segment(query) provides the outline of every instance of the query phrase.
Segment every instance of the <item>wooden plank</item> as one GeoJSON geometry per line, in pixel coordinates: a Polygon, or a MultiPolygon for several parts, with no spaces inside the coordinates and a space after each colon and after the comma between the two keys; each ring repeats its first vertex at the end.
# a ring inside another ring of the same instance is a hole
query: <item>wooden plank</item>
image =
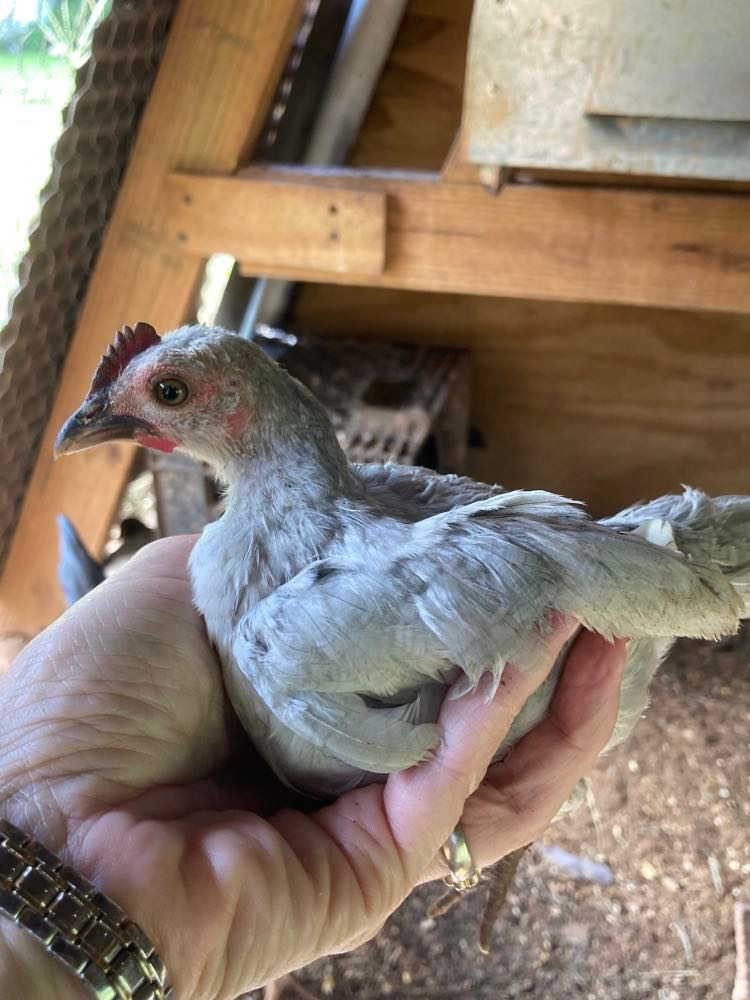
{"type": "Polygon", "coordinates": [[[334,273],[352,272],[370,277],[381,274],[385,264],[385,231],[386,197],[382,192],[333,187],[318,188],[283,180],[269,189],[267,182],[175,173],[166,178],[165,198],[167,235],[186,251],[207,256],[218,243],[229,254],[242,258],[246,267],[255,272],[258,266],[284,269],[290,267],[301,269],[321,268],[334,273]],[[259,235],[257,256],[247,253],[248,232],[259,235]],[[257,187],[257,196],[253,198],[252,187],[257,187]]]}
{"type": "Polygon", "coordinates": [[[750,448],[750,316],[592,304],[579,304],[321,285],[306,286],[303,312],[292,315],[292,326],[316,335],[465,348],[471,358],[470,421],[475,431],[468,453],[468,474],[512,488],[542,488],[585,500],[596,515],[610,514],[640,499],[680,490],[684,482],[716,494],[750,493],[750,475],[743,457],[750,448]]]}
{"type": "MultiPolygon", "coordinates": [[[[308,188],[311,199],[323,188],[355,188],[386,193],[388,201],[385,269],[375,276],[360,271],[332,272],[321,258],[313,269],[264,257],[265,232],[248,229],[232,247],[245,273],[317,281],[421,290],[572,301],[586,301],[739,312],[750,311],[750,198],[737,194],[650,191],[553,185],[508,185],[496,196],[474,185],[442,184],[437,174],[361,173],[357,171],[253,167],[241,172],[247,183],[231,178],[214,178],[215,218],[190,221],[181,216],[187,242],[195,241],[206,252],[227,250],[219,234],[232,223],[229,215],[241,211],[250,217],[268,199],[284,200],[287,180],[308,188]],[[221,208],[231,191],[231,208],[221,208]]],[[[286,213],[279,203],[279,218],[286,213]]]]}
{"type": "Polygon", "coordinates": [[[0,583],[0,633],[18,631],[32,635],[62,610],[62,598],[57,585],[55,515],[62,510],[76,524],[88,545],[97,552],[105,539],[131,460],[130,448],[114,444],[52,463],[52,442],[61,422],[81,403],[97,360],[120,324],[146,319],[162,331],[182,322],[203,265],[200,258],[185,254],[164,238],[163,178],[174,169],[231,171],[256,139],[303,8],[303,0],[213,0],[181,0],[169,40],[78,323],[48,427],[45,434],[0,583]]]}

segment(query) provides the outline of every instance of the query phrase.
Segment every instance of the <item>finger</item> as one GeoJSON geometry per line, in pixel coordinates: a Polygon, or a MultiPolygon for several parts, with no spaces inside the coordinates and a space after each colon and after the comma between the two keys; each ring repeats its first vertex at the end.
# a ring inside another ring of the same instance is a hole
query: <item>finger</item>
{"type": "Polygon", "coordinates": [[[141,631],[155,633],[159,640],[169,642],[178,650],[186,641],[196,648],[206,646],[205,625],[194,604],[188,565],[189,558],[199,535],[183,535],[160,539],[143,547],[121,568],[92,593],[100,613],[104,618],[131,628],[136,618],[141,631]]]}
{"type": "MultiPolygon", "coordinates": [[[[622,640],[610,643],[595,633],[583,631],[571,649],[546,719],[521,740],[515,750],[488,775],[491,783],[498,782],[515,787],[522,797],[527,794],[533,806],[540,794],[553,787],[558,780],[573,786],[602,751],[612,733],[618,710],[621,679],[627,660],[626,642],[622,640]]],[[[523,810],[525,803],[516,799],[515,805],[523,810]]]]}
{"type": "MultiPolygon", "coordinates": [[[[552,820],[607,743],[617,715],[620,684],[627,657],[625,643],[621,641],[611,644],[598,635],[583,631],[571,648],[546,719],[522,738],[504,761],[491,767],[484,782],[466,804],[462,822],[476,865],[483,867],[537,838],[552,820]]],[[[442,859],[437,858],[429,871],[433,878],[445,872],[442,859]]]]}
{"type": "Polygon", "coordinates": [[[445,699],[439,719],[444,737],[433,759],[415,768],[390,776],[384,792],[384,804],[395,841],[408,860],[411,878],[416,879],[451,833],[460,817],[467,799],[479,786],[490,762],[523,704],[551,670],[564,644],[579,627],[578,622],[558,618],[538,645],[535,663],[507,664],[495,696],[487,702],[485,686],[457,700],[445,699]]]}
{"type": "Polygon", "coordinates": [[[145,574],[162,578],[174,578],[189,581],[187,565],[190,554],[200,535],[178,535],[156,540],[140,548],[115,575],[119,579],[125,579],[135,575],[140,576],[145,574]]]}

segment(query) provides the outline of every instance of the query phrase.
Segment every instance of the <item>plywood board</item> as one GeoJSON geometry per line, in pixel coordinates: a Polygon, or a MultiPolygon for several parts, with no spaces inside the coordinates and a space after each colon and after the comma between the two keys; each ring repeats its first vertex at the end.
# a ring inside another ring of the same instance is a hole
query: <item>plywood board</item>
{"type": "Polygon", "coordinates": [[[495,0],[476,0],[470,36],[463,118],[471,161],[513,168],[580,170],[701,179],[750,181],[750,125],[747,118],[749,88],[744,27],[750,22],[750,9],[744,0],[718,0],[710,5],[700,0],[682,0],[678,3],[655,3],[651,0],[495,0]],[[598,98],[591,103],[591,87],[602,52],[610,42],[614,50],[603,62],[618,67],[598,98]],[[704,51],[723,52],[722,65],[704,58],[704,51]],[[719,120],[703,120],[707,114],[710,119],[723,102],[719,120]],[[614,99],[613,88],[622,88],[622,101],[614,99]]]}

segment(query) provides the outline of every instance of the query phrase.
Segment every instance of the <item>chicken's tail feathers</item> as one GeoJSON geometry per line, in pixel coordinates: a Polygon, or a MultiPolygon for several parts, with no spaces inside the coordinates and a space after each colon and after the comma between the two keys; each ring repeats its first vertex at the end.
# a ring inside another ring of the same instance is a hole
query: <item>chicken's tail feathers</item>
{"type": "Polygon", "coordinates": [[[101,566],[88,551],[71,521],[64,514],[59,514],[57,518],[59,537],[58,579],[69,607],[104,580],[104,573],[101,566]]]}
{"type": "Polygon", "coordinates": [[[735,588],[744,603],[744,617],[750,617],[750,496],[732,495],[713,498],[699,490],[685,486],[682,494],[667,495],[651,502],[637,504],[600,523],[619,531],[637,532],[657,544],[670,544],[689,558],[699,563],[719,569],[735,588]]]}

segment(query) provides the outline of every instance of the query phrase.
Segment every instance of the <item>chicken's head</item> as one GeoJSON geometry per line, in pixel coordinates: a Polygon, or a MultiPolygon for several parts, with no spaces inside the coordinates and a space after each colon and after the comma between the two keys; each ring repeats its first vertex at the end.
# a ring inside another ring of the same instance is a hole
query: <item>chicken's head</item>
{"type": "Polygon", "coordinates": [[[133,440],[144,446],[166,452],[181,449],[221,470],[234,458],[245,456],[258,446],[263,427],[284,409],[284,397],[289,395],[288,379],[256,345],[224,330],[200,326],[184,327],[161,339],[149,324],[139,323],[133,328],[123,327],[98,365],[87,398],[61,429],[55,444],[56,457],[112,440],[133,440]]]}

